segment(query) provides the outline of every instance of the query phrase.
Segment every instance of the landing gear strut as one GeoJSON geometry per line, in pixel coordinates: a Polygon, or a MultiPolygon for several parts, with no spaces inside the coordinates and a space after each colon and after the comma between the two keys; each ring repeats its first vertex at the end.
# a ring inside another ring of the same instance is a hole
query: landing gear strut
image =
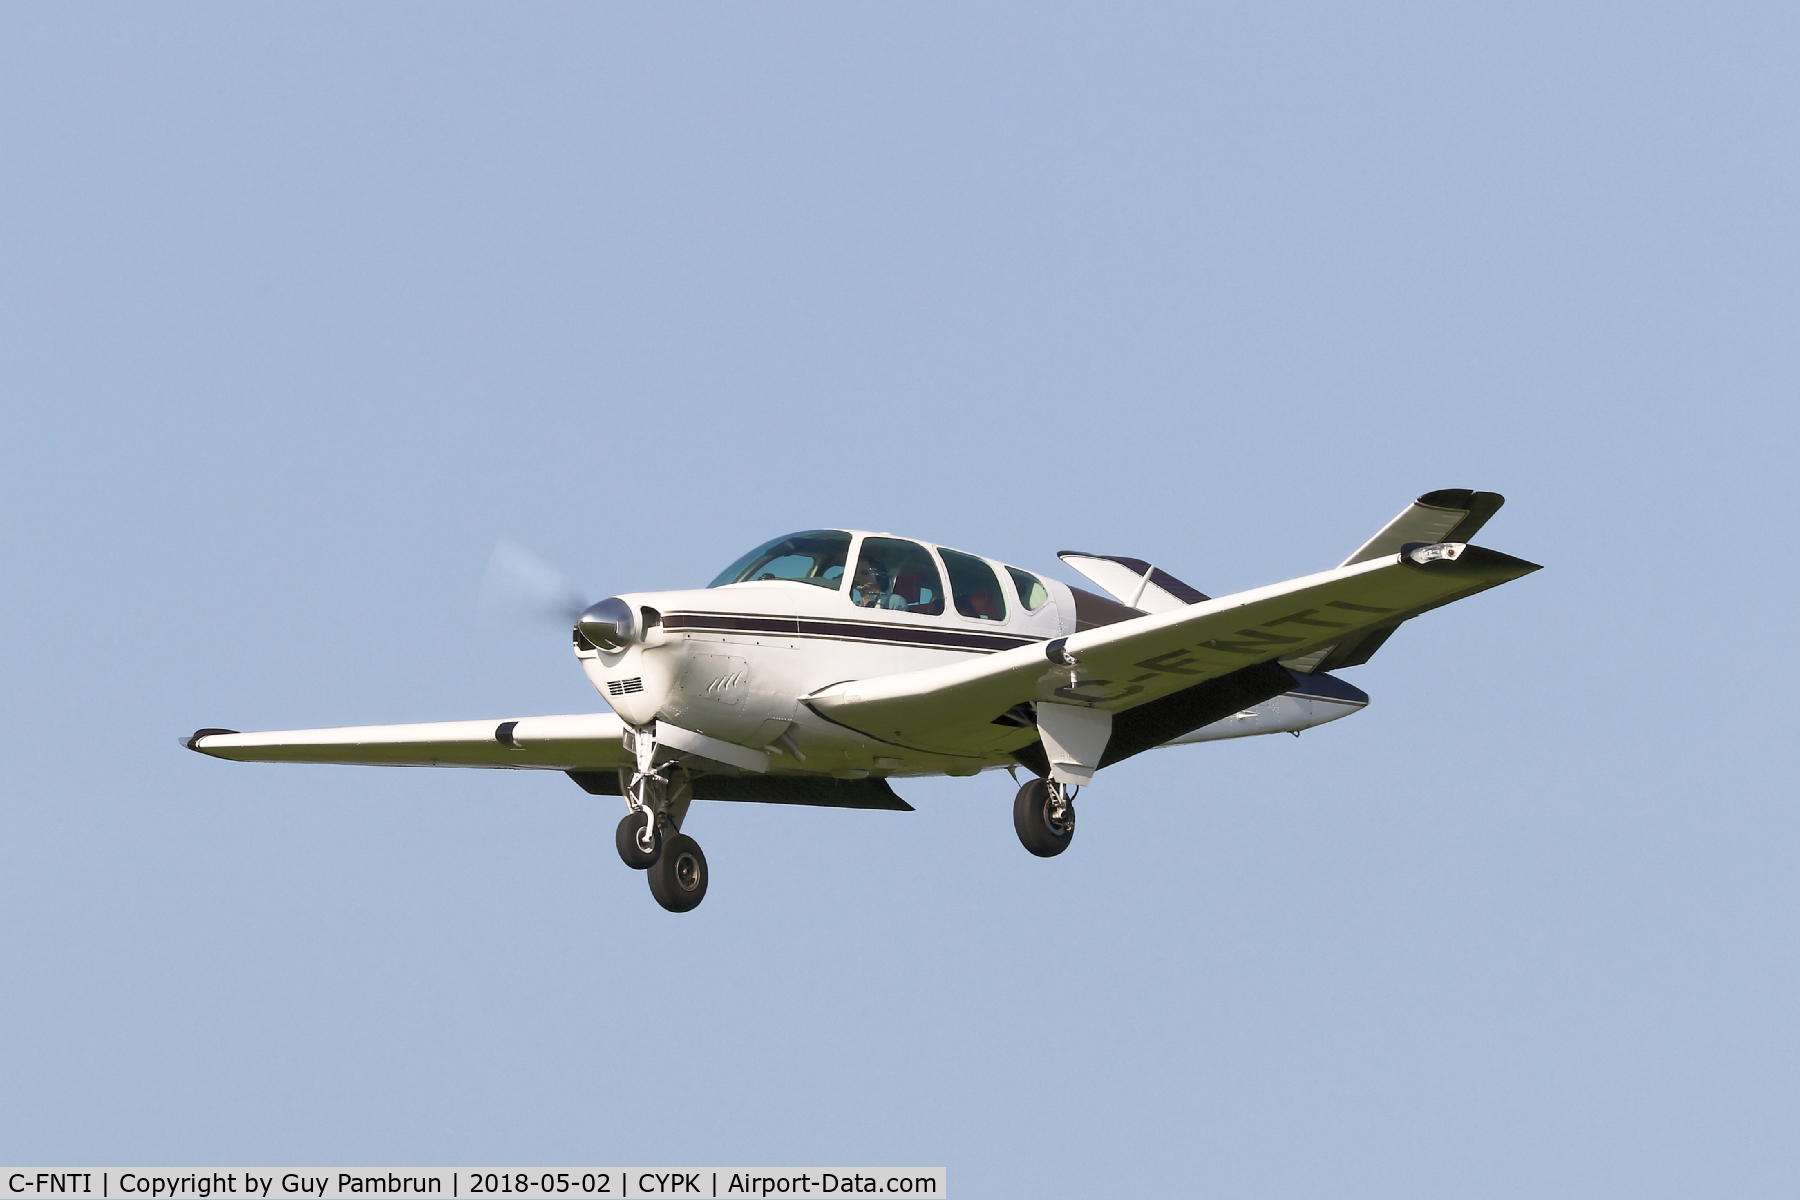
{"type": "Polygon", "coordinates": [[[657,763],[656,727],[628,730],[627,747],[635,753],[636,769],[619,772],[629,811],[616,828],[615,843],[621,860],[630,868],[646,871],[650,891],[659,904],[670,912],[687,912],[698,906],[707,891],[708,873],[704,855],[695,840],[679,832],[691,799],[691,787],[684,771],[676,771],[673,783],[669,776],[671,762],[657,763]]]}
{"type": "Polygon", "coordinates": [[[1074,789],[1058,781],[1033,778],[1020,788],[1015,800],[1013,813],[1015,829],[1021,842],[1030,853],[1039,857],[1053,857],[1067,849],[1072,839],[1075,825],[1075,813],[1072,801],[1074,789]]]}

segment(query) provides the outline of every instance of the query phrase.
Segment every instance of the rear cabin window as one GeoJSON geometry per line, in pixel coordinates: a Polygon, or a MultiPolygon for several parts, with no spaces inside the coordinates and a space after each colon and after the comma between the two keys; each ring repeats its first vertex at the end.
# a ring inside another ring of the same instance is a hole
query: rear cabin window
{"type": "Polygon", "coordinates": [[[1006,617],[1006,604],[998,577],[987,562],[975,556],[952,550],[940,549],[956,611],[964,617],[993,621],[1004,621],[1006,617]]]}
{"type": "Polygon", "coordinates": [[[713,580],[709,587],[721,587],[736,583],[769,580],[800,582],[836,590],[841,586],[852,535],[844,531],[816,530],[794,534],[768,542],[744,555],[713,580]]]}
{"type": "Polygon", "coordinates": [[[854,604],[864,608],[908,612],[925,615],[940,615],[944,610],[943,589],[935,563],[923,546],[907,540],[869,536],[864,541],[850,587],[850,596],[854,604]]]}
{"type": "Polygon", "coordinates": [[[1016,568],[1008,567],[1007,570],[1015,585],[1020,601],[1027,610],[1035,610],[1043,605],[1049,598],[1047,588],[1036,576],[1016,568]]]}

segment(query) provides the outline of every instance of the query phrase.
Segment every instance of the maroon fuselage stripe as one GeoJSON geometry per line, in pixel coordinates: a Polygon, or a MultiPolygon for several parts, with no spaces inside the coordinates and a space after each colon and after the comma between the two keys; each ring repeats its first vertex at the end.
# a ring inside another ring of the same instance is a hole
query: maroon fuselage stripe
{"type": "Polygon", "coordinates": [[[778,636],[863,641],[969,650],[998,651],[1036,643],[1044,639],[941,629],[795,617],[771,617],[692,613],[673,613],[663,616],[664,629],[730,633],[762,633],[778,636]]]}

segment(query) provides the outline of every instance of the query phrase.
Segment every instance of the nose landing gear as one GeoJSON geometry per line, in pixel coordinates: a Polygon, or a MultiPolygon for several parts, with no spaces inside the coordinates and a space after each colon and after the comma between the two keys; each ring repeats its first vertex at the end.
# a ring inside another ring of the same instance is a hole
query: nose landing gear
{"type": "Polygon", "coordinates": [[[1032,779],[1022,786],[1016,796],[1013,813],[1016,832],[1025,849],[1039,857],[1053,857],[1067,849],[1072,839],[1075,825],[1075,813],[1072,800],[1075,789],[1056,780],[1032,779]]]}
{"type": "Polygon", "coordinates": [[[616,846],[621,859],[628,867],[646,872],[650,891],[660,905],[671,912],[687,912],[698,906],[704,897],[708,881],[707,864],[702,850],[692,837],[675,832],[665,817],[656,821],[653,836],[644,837],[649,822],[645,813],[635,812],[626,815],[616,828],[616,846]]]}
{"type": "Polygon", "coordinates": [[[705,856],[694,839],[679,832],[693,794],[685,772],[676,772],[672,783],[668,777],[671,762],[657,763],[657,745],[653,726],[632,731],[627,743],[637,759],[636,770],[620,771],[623,794],[630,809],[615,830],[615,848],[627,867],[645,872],[651,893],[662,907],[671,912],[688,912],[700,904],[707,890],[708,874],[705,856]]]}

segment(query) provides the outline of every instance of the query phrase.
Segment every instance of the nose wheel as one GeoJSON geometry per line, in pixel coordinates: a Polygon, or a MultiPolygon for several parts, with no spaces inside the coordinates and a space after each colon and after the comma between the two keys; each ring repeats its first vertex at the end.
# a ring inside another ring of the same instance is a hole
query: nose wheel
{"type": "Polygon", "coordinates": [[[660,823],[650,830],[651,819],[646,811],[629,812],[617,826],[615,839],[617,852],[625,865],[635,870],[647,870],[656,862],[662,849],[663,829],[660,823]]]}
{"type": "Polygon", "coordinates": [[[1026,850],[1039,857],[1054,857],[1067,849],[1072,839],[1075,823],[1075,813],[1072,802],[1072,789],[1060,782],[1034,778],[1020,788],[1015,800],[1013,814],[1016,833],[1026,850]]]}

